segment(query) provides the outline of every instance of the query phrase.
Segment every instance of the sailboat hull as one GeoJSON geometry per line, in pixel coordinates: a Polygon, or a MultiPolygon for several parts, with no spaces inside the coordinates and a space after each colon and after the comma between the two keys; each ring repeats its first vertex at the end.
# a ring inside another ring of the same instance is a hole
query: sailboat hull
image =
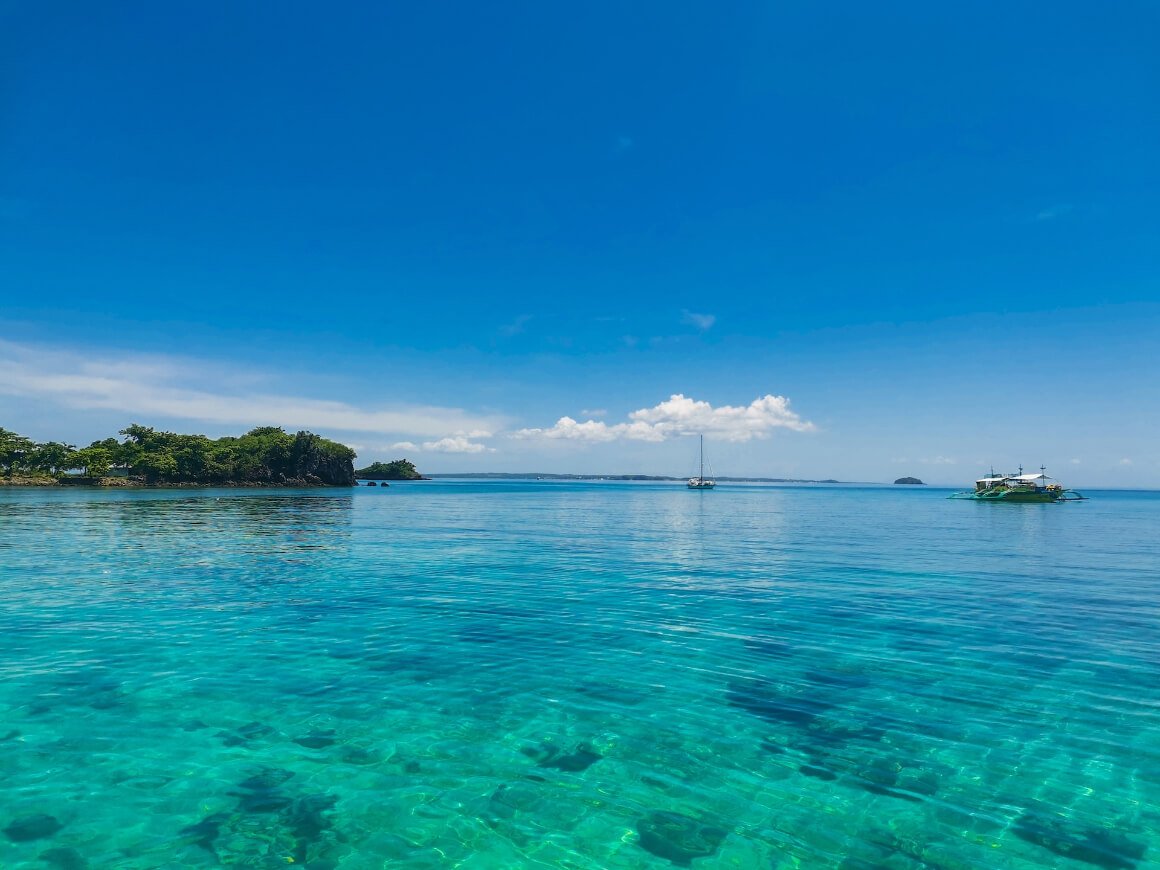
{"type": "Polygon", "coordinates": [[[687,483],[688,489],[712,489],[715,485],[715,480],[704,477],[704,465],[703,434],[699,439],[700,454],[699,459],[699,472],[698,476],[690,478],[687,483]]]}

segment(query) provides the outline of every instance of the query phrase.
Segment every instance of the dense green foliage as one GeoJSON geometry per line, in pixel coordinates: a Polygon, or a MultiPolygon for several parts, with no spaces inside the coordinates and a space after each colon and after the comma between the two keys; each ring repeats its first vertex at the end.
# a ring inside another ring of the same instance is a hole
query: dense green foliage
{"type": "Polygon", "coordinates": [[[376,462],[365,468],[355,471],[356,478],[368,480],[422,480],[422,476],[411,462],[405,459],[401,459],[386,463],[376,462]]]}
{"type": "Polygon", "coordinates": [[[40,443],[0,428],[0,471],[7,476],[44,474],[58,476],[69,470],[82,470],[89,477],[102,477],[112,473],[141,478],[148,483],[270,483],[299,482],[350,485],[354,480],[353,467],[354,451],[341,444],[304,431],[292,435],[277,427],[260,427],[241,436],[212,439],[205,436],[161,432],[135,423],[120,432],[124,439],[107,438],[80,449],[56,442],[40,443]]]}

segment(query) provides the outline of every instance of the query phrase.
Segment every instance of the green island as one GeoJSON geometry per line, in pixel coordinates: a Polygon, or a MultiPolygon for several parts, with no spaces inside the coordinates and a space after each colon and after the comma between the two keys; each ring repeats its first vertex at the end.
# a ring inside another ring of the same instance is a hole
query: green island
{"type": "Polygon", "coordinates": [[[389,480],[424,480],[428,479],[419,473],[412,462],[404,459],[387,462],[375,462],[365,468],[354,471],[356,479],[378,481],[389,480]]]}
{"type": "Polygon", "coordinates": [[[0,427],[0,484],[31,485],[88,484],[110,486],[178,486],[182,485],[225,486],[354,486],[353,449],[304,430],[291,434],[278,427],[258,427],[240,436],[213,439],[203,435],[176,434],[134,424],[118,432],[124,439],[109,437],[82,448],[56,441],[41,443],[0,427]]]}

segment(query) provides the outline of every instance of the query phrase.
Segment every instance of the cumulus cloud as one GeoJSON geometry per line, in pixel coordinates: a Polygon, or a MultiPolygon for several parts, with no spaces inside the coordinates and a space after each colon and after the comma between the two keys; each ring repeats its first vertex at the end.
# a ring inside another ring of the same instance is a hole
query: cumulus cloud
{"type": "Polygon", "coordinates": [[[673,437],[701,433],[718,440],[740,442],[767,437],[775,430],[781,428],[802,432],[814,431],[815,426],[790,409],[788,398],[770,394],[756,399],[747,406],[722,406],[715,408],[706,402],[675,394],[654,407],[632,411],[627,422],[611,424],[590,419],[582,423],[568,416],[560,418],[554,426],[545,428],[525,428],[514,433],[515,438],[562,440],[596,443],[626,440],[661,442],[673,437]]]}
{"type": "Polygon", "coordinates": [[[418,445],[413,442],[407,441],[401,441],[391,444],[389,449],[415,452],[420,449],[418,445]]]}
{"type": "Polygon", "coordinates": [[[422,450],[428,452],[445,453],[476,454],[486,452],[495,452],[494,448],[490,448],[485,445],[475,442],[464,436],[452,436],[433,441],[424,442],[421,446],[422,450]]]}
{"type": "Polygon", "coordinates": [[[404,405],[364,408],[337,401],[280,393],[270,388],[271,378],[260,372],[247,372],[205,361],[162,356],[132,355],[93,357],[37,345],[22,344],[0,340],[0,395],[27,397],[81,410],[110,410],[141,417],[161,417],[237,426],[271,425],[353,432],[393,433],[439,439],[450,433],[481,438],[505,425],[502,418],[474,414],[458,408],[404,405]]]}
{"type": "Polygon", "coordinates": [[[706,331],[712,327],[716,320],[716,316],[711,314],[705,314],[693,312],[686,309],[682,311],[682,323],[693,326],[702,331],[706,331]]]}

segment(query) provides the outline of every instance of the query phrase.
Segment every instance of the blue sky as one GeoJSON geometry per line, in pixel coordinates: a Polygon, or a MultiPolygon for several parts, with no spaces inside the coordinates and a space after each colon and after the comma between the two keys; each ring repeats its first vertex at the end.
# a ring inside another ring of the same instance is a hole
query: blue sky
{"type": "Polygon", "coordinates": [[[485,470],[689,473],[702,430],[718,473],[886,480],[908,473],[939,482],[969,482],[983,466],[1040,465],[1079,485],[1160,485],[1160,217],[1159,9],[1153,4],[943,4],[349,4],[337,10],[301,3],[210,3],[5,5],[0,33],[0,426],[82,444],[134,421],[182,431],[237,432],[262,422],[310,428],[357,446],[363,461],[409,455],[426,471],[485,470]]]}

